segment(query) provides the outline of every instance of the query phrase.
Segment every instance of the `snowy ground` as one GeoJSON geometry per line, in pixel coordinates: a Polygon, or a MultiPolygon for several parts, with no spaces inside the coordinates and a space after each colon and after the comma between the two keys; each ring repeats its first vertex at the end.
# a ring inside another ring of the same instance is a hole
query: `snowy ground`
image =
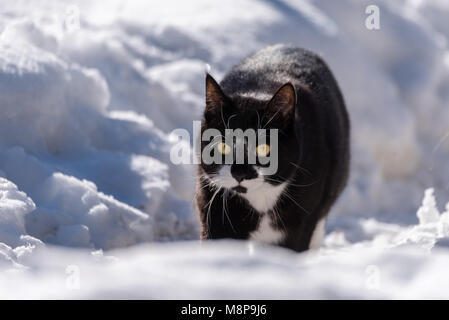
{"type": "Polygon", "coordinates": [[[264,1],[107,1],[0,1],[0,298],[449,298],[446,270],[449,263],[449,199],[449,62],[449,4],[445,1],[280,0],[264,1]],[[352,168],[350,184],[331,214],[323,247],[318,253],[299,254],[245,242],[198,243],[198,225],[192,205],[194,166],[174,166],[169,160],[171,130],[182,127],[192,131],[192,121],[200,118],[203,105],[205,64],[218,79],[242,57],[269,44],[290,43],[319,52],[329,64],[341,86],[352,120],[352,168]],[[365,8],[371,3],[380,7],[380,30],[367,30],[365,8]]]}

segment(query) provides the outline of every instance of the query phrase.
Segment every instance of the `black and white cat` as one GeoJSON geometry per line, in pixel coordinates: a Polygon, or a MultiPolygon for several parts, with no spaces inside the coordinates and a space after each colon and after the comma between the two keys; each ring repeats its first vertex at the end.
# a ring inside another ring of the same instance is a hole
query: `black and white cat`
{"type": "MultiPolygon", "coordinates": [[[[206,78],[206,106],[201,128],[201,133],[211,128],[219,130],[221,142],[214,145],[215,151],[224,154],[234,147],[231,142],[225,142],[225,129],[278,129],[277,154],[277,169],[275,173],[264,174],[264,165],[257,163],[200,163],[198,170],[196,204],[202,226],[202,239],[234,238],[239,239],[250,239],[280,245],[297,251],[301,251],[320,246],[325,230],[325,221],[329,210],[347,183],[350,154],[349,139],[350,124],[342,95],[330,70],[320,57],[306,50],[282,45],[276,45],[264,49],[247,58],[232,68],[219,85],[209,74],[206,78]]],[[[267,143],[243,148],[246,152],[261,151],[266,155],[269,151],[270,143],[269,138],[267,143]]],[[[201,150],[210,145],[210,141],[202,141],[201,150]]]]}

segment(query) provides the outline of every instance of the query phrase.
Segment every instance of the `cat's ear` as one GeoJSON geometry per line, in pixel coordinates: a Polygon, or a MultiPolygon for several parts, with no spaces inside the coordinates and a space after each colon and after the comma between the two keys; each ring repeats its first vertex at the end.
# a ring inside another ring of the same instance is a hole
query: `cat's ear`
{"type": "Polygon", "coordinates": [[[282,86],[277,91],[267,105],[266,113],[270,122],[274,125],[276,125],[282,128],[286,128],[293,123],[295,117],[296,97],[296,91],[294,86],[290,83],[287,83],[282,86]]]}
{"type": "Polygon", "coordinates": [[[219,85],[211,75],[207,74],[206,77],[206,104],[205,115],[211,114],[212,115],[218,111],[220,111],[226,102],[226,97],[219,85]]]}

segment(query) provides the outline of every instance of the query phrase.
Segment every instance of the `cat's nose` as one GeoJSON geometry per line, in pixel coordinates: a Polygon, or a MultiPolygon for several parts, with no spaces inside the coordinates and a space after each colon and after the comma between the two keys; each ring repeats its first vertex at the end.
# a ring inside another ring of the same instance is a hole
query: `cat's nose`
{"type": "Polygon", "coordinates": [[[247,165],[241,165],[233,164],[231,167],[231,174],[239,183],[244,180],[247,179],[247,180],[257,178],[257,173],[255,169],[251,166],[247,165]]]}

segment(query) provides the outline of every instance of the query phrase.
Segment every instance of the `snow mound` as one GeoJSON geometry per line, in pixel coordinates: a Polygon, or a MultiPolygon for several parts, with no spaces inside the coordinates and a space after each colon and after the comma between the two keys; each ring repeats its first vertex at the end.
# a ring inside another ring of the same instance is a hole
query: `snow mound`
{"type": "Polygon", "coordinates": [[[71,246],[92,246],[106,249],[126,246],[144,241],[149,241],[153,239],[152,222],[151,217],[136,209],[118,201],[112,197],[99,192],[94,184],[85,180],[81,181],[73,177],[58,173],[54,173],[44,183],[41,198],[42,206],[27,216],[28,229],[31,234],[49,243],[71,246]]]}
{"type": "Polygon", "coordinates": [[[15,20],[5,17],[6,23],[0,34],[0,91],[2,115],[0,119],[0,165],[1,175],[13,182],[31,197],[36,205],[36,210],[26,217],[22,226],[29,234],[48,243],[70,246],[81,246],[107,249],[160,239],[197,237],[196,223],[189,206],[182,198],[191,198],[192,191],[186,192],[185,184],[192,184],[193,174],[185,168],[177,167],[170,170],[168,163],[170,143],[167,137],[150,119],[133,111],[110,111],[111,95],[108,83],[98,69],[86,67],[70,59],[60,50],[61,40],[58,30],[47,29],[49,23],[42,23],[24,18],[15,20]],[[177,186],[170,192],[172,184],[177,186]]]}
{"type": "Polygon", "coordinates": [[[0,242],[8,246],[16,247],[22,245],[32,242],[39,242],[38,240],[28,236],[25,227],[25,216],[35,209],[35,204],[26,194],[18,190],[14,184],[7,180],[0,177],[0,242]]]}
{"type": "Polygon", "coordinates": [[[434,190],[432,188],[425,190],[425,195],[422,204],[417,213],[418,218],[421,225],[438,222],[440,219],[440,215],[438,210],[436,206],[436,201],[434,195],[434,190]]]}

